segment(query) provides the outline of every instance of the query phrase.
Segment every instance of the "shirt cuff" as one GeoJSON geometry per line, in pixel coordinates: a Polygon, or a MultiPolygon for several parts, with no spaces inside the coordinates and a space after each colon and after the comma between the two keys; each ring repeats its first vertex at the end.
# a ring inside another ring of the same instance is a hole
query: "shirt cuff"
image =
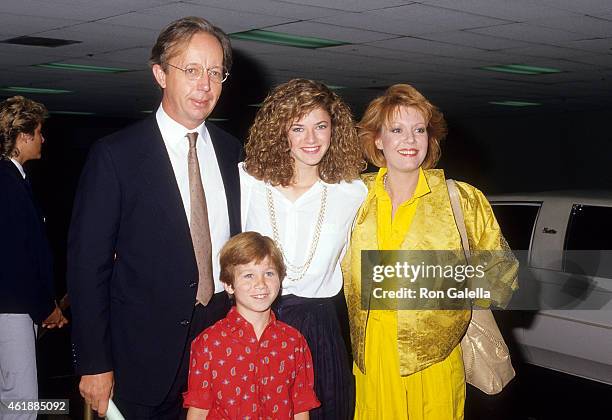
{"type": "Polygon", "coordinates": [[[320,406],[321,405],[313,389],[308,392],[304,392],[298,396],[293,398],[293,408],[294,414],[297,414],[311,410],[320,406]]]}
{"type": "Polygon", "coordinates": [[[212,409],[212,399],[208,393],[197,392],[191,391],[187,391],[183,393],[183,407],[186,408],[192,407],[202,409],[208,410],[212,409]]]}

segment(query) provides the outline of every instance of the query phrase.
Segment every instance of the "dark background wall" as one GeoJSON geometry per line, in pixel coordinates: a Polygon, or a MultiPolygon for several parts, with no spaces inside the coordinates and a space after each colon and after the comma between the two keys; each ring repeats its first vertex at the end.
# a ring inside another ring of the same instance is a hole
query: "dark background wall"
{"type": "Polygon", "coordinates": [[[610,128],[612,110],[589,111],[591,112],[537,113],[526,113],[521,111],[496,117],[449,117],[449,136],[443,147],[443,156],[439,166],[446,168],[450,176],[465,180],[476,185],[486,193],[518,192],[572,189],[612,189],[612,132],[610,128]]]}

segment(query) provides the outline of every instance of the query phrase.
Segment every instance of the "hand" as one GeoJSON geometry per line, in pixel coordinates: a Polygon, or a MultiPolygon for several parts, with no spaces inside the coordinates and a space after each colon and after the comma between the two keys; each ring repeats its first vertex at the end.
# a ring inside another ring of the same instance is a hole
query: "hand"
{"type": "Polygon", "coordinates": [[[111,398],[114,384],[114,375],[112,371],[91,375],[83,375],[79,385],[80,394],[91,407],[93,410],[97,411],[100,417],[104,417],[108,408],[109,399],[111,398]]]}
{"type": "Polygon", "coordinates": [[[42,322],[42,326],[49,329],[56,328],[61,328],[68,323],[68,320],[64,317],[62,312],[60,308],[56,305],[54,311],[42,322]]]}

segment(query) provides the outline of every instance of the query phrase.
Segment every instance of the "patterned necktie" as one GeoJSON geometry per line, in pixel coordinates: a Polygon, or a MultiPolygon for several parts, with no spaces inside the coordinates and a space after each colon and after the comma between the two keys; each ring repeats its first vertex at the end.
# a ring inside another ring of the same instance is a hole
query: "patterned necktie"
{"type": "Polygon", "coordinates": [[[190,230],[199,274],[199,278],[196,301],[206,306],[210,300],[214,292],[214,285],[212,271],[212,249],[209,224],[208,219],[206,199],[202,183],[199,164],[197,155],[196,144],[198,133],[194,132],[186,135],[189,140],[188,165],[191,210],[190,213],[190,230]]]}

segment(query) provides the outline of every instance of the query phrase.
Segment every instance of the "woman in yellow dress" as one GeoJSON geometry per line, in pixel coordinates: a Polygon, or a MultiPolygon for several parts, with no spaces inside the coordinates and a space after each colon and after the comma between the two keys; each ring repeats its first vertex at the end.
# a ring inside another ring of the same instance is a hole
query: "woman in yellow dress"
{"type": "MultiPolygon", "coordinates": [[[[357,215],[349,249],[343,263],[345,290],[349,312],[356,384],[356,419],[423,420],[444,420],[463,419],[465,396],[465,379],[460,342],[470,320],[471,310],[432,310],[372,309],[369,302],[362,305],[361,289],[370,290],[369,279],[361,279],[361,250],[461,250],[461,239],[453,214],[443,171],[434,168],[440,156],[440,142],[446,135],[446,124],[442,113],[410,85],[400,84],[390,87],[383,95],[370,103],[359,126],[363,151],[368,160],[381,168],[377,174],[363,175],[369,193],[357,215]]],[[[491,287],[492,299],[477,302],[484,305],[491,303],[504,306],[517,286],[516,278],[518,263],[508,248],[489,204],[481,192],[469,184],[457,182],[461,204],[471,251],[490,250],[489,267],[495,267],[495,280],[491,287]]]]}

